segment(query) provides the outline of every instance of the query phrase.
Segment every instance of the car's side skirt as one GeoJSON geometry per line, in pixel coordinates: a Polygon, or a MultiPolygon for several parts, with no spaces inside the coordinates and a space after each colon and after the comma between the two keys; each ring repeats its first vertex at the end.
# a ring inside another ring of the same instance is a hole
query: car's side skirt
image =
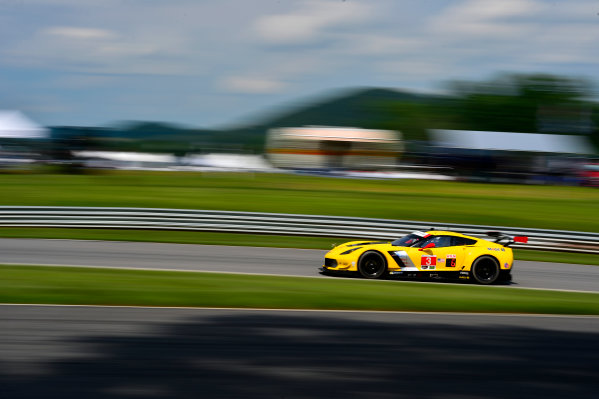
{"type": "MultiPolygon", "coordinates": [[[[396,277],[400,279],[428,279],[451,280],[470,280],[470,271],[416,271],[418,272],[410,271],[400,271],[392,270],[387,274],[391,277],[396,277]]],[[[348,276],[357,276],[358,272],[354,271],[340,270],[330,270],[325,267],[321,267],[319,270],[321,274],[329,275],[348,276]]],[[[508,282],[511,281],[511,275],[510,270],[501,270],[498,281],[508,282]]]]}

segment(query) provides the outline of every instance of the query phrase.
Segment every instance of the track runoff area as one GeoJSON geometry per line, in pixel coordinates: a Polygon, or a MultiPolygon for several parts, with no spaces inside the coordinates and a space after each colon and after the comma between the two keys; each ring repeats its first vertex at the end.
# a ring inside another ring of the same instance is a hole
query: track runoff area
{"type": "Polygon", "coordinates": [[[467,398],[590,398],[595,396],[599,386],[596,356],[599,350],[599,317],[531,316],[440,313],[258,310],[62,306],[0,305],[0,349],[2,390],[6,397],[50,397],[73,398],[118,397],[178,397],[237,398],[467,398]]]}
{"type": "MultiPolygon", "coordinates": [[[[270,248],[231,246],[155,243],[71,240],[17,239],[0,239],[0,249],[3,264],[72,266],[155,270],[206,271],[211,272],[311,277],[321,277],[317,270],[322,264],[325,251],[319,250],[270,248]]],[[[592,292],[599,292],[599,267],[587,265],[574,265],[558,263],[523,261],[515,261],[513,282],[505,288],[528,288],[558,290],[592,292]]]]}
{"type": "MultiPolygon", "coordinates": [[[[12,305],[0,305],[0,349],[2,390],[10,397],[139,397],[187,397],[201,392],[204,397],[368,398],[379,397],[409,398],[420,397],[450,398],[461,397],[505,398],[510,397],[542,398],[593,397],[599,388],[596,354],[599,350],[599,316],[585,316],[494,314],[443,312],[400,312],[183,308],[118,306],[12,305]]],[[[92,241],[2,239],[0,245],[4,263],[84,266],[94,268],[161,270],[297,276],[325,279],[316,272],[326,251],[268,248],[92,241]]],[[[599,267],[535,262],[516,262],[513,285],[483,289],[542,288],[599,292],[599,267]]]]}

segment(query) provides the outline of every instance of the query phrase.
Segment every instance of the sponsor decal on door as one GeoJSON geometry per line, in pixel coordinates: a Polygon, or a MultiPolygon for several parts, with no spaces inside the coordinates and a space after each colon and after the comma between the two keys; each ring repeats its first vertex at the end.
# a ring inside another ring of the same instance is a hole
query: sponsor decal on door
{"type": "Polygon", "coordinates": [[[423,255],[421,258],[421,265],[423,269],[434,269],[434,266],[436,266],[436,260],[437,260],[436,256],[432,255],[423,255]]]}

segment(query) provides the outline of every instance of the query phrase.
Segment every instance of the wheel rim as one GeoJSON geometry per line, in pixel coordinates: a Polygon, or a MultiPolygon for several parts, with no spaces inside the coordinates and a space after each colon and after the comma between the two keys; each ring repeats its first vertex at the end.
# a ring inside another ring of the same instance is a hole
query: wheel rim
{"type": "Polygon", "coordinates": [[[476,271],[477,277],[482,281],[491,281],[495,276],[497,272],[495,266],[488,263],[486,262],[477,266],[476,271]]]}
{"type": "Polygon", "coordinates": [[[369,275],[371,276],[375,276],[380,273],[381,268],[382,266],[382,262],[377,257],[373,256],[368,256],[370,257],[366,258],[362,269],[363,269],[364,273],[369,275]]]}

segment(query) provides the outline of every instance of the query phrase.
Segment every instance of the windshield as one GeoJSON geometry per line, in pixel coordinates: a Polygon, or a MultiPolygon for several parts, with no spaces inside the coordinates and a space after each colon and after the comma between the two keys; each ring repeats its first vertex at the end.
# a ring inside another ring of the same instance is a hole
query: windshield
{"type": "Polygon", "coordinates": [[[425,234],[417,232],[415,232],[394,241],[392,243],[393,246],[400,246],[409,247],[414,245],[425,238],[425,234]]]}

